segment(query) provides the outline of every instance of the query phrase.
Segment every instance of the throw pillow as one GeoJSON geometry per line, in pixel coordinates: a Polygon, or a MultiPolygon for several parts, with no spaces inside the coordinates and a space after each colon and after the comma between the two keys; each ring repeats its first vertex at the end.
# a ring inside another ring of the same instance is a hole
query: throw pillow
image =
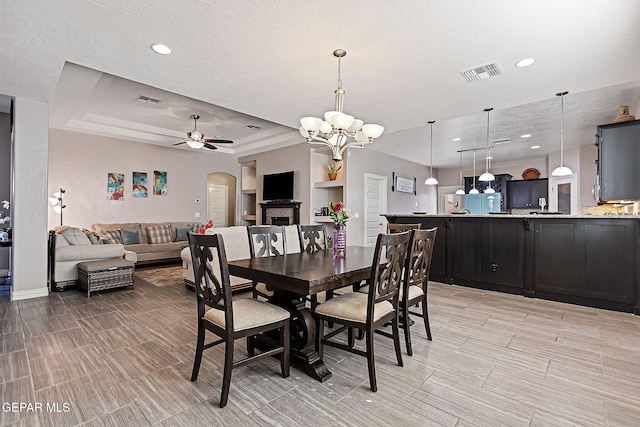
{"type": "Polygon", "coordinates": [[[102,240],[98,234],[92,231],[83,228],[82,230],[84,234],[88,237],[92,245],[93,244],[103,244],[102,240]]]}
{"type": "Polygon", "coordinates": [[[71,245],[75,246],[76,245],[92,245],[89,239],[80,229],[76,228],[66,228],[60,233],[67,241],[71,245]]]}
{"type": "Polygon", "coordinates": [[[153,226],[147,227],[147,232],[150,244],[168,243],[172,242],[172,234],[171,225],[163,225],[161,226],[153,226]]]}
{"type": "Polygon", "coordinates": [[[129,245],[140,244],[139,234],[137,230],[133,231],[122,229],[120,229],[121,237],[124,245],[129,245]]]}
{"type": "Polygon", "coordinates": [[[98,230],[97,232],[98,234],[101,238],[109,240],[111,244],[117,244],[115,243],[123,244],[122,238],[119,229],[113,229],[109,230],[98,230]]]}
{"type": "Polygon", "coordinates": [[[191,230],[192,232],[192,227],[185,227],[181,228],[177,228],[177,233],[175,242],[176,241],[187,241],[188,239],[188,234],[191,230]]]}

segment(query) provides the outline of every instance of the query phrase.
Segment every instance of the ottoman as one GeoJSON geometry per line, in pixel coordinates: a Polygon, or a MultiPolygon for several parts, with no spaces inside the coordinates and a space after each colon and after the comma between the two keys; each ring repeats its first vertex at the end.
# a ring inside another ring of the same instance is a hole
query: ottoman
{"type": "Polygon", "coordinates": [[[105,260],[84,262],[78,263],[78,283],[81,288],[87,291],[87,297],[90,297],[91,292],[121,287],[131,286],[133,290],[134,282],[134,262],[119,258],[114,258],[105,260]]]}

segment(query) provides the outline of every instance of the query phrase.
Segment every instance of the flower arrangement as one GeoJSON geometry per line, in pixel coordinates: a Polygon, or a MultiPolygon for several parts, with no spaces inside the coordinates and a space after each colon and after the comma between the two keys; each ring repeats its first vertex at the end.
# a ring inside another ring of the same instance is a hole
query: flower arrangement
{"type": "Polygon", "coordinates": [[[213,227],[214,225],[212,221],[213,220],[209,220],[205,225],[205,226],[200,228],[198,231],[199,234],[205,234],[206,230],[213,227]]]}
{"type": "Polygon", "coordinates": [[[335,203],[331,202],[329,207],[330,209],[330,215],[334,222],[335,226],[345,226],[349,218],[348,211],[342,202],[335,203]]]}
{"type": "Polygon", "coordinates": [[[333,174],[338,172],[342,167],[341,165],[338,165],[338,163],[334,163],[329,165],[328,166],[329,173],[333,174]]]}

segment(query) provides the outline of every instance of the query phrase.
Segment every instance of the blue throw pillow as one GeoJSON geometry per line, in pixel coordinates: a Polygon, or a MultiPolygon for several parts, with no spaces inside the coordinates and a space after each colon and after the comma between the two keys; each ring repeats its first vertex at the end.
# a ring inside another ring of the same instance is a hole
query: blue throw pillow
{"type": "Polygon", "coordinates": [[[139,235],[138,231],[131,231],[123,229],[120,229],[120,231],[122,239],[124,245],[129,245],[140,244],[139,235]]]}
{"type": "Polygon", "coordinates": [[[175,241],[187,241],[188,239],[188,234],[191,230],[192,232],[192,227],[185,227],[181,228],[177,228],[176,230],[177,232],[175,241]]]}

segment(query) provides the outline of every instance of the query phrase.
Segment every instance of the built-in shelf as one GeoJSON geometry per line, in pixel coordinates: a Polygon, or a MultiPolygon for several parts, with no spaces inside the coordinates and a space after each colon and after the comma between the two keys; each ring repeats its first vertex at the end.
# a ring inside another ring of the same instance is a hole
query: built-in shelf
{"type": "Polygon", "coordinates": [[[314,221],[318,223],[332,223],[333,221],[333,219],[329,216],[314,216],[314,221]]]}
{"type": "Polygon", "coordinates": [[[256,219],[256,215],[255,214],[253,215],[242,215],[242,220],[253,221],[257,220],[256,219]]]}
{"type": "Polygon", "coordinates": [[[242,194],[256,194],[256,189],[254,188],[252,189],[245,189],[241,190],[242,194]]]}
{"type": "Polygon", "coordinates": [[[315,188],[326,188],[339,187],[343,187],[344,185],[344,180],[337,180],[333,181],[327,181],[315,182],[314,185],[315,188]]]}

